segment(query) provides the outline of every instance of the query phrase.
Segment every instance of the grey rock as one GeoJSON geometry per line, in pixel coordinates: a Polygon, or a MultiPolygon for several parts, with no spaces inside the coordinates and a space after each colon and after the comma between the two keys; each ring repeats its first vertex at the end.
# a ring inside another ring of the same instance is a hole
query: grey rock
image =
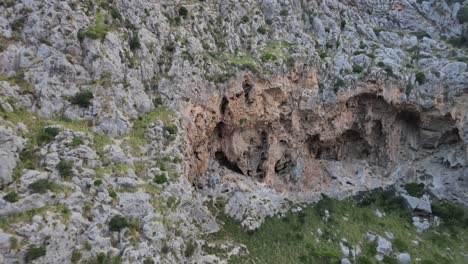
{"type": "Polygon", "coordinates": [[[399,253],[396,257],[398,262],[404,264],[410,264],[411,262],[411,258],[410,254],[406,253],[399,253]]]}
{"type": "Polygon", "coordinates": [[[25,140],[15,134],[12,130],[7,128],[3,126],[0,126],[0,158],[2,161],[0,164],[0,187],[3,187],[11,183],[13,180],[12,178],[13,170],[16,166],[18,161],[16,153],[23,149],[24,145],[26,142],[25,140]]]}

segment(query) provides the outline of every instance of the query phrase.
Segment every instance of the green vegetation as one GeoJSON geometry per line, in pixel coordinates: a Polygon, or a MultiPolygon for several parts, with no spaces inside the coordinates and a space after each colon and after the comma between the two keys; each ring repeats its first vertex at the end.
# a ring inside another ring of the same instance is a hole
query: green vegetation
{"type": "MultiPolygon", "coordinates": [[[[105,23],[105,19],[104,15],[101,11],[96,14],[95,23],[94,27],[90,28],[85,31],[84,30],[84,35],[90,38],[95,39],[99,39],[103,40],[105,37],[109,29],[108,25],[105,23]]],[[[78,37],[80,40],[80,35],[78,37]]]]}
{"type": "Polygon", "coordinates": [[[25,80],[24,72],[22,71],[17,71],[17,75],[13,76],[10,77],[2,73],[0,73],[0,81],[7,81],[10,85],[14,85],[18,86],[24,90],[25,91],[32,92],[33,90],[33,85],[25,80]]]}
{"type": "Polygon", "coordinates": [[[433,214],[441,218],[443,222],[443,225],[449,228],[453,231],[457,229],[458,226],[463,226],[464,228],[468,228],[468,213],[464,207],[454,204],[449,203],[445,201],[437,201],[432,203],[432,208],[433,214]]]}
{"type": "Polygon", "coordinates": [[[256,59],[254,57],[246,55],[240,55],[236,57],[228,57],[227,60],[230,64],[242,70],[248,70],[252,72],[257,72],[258,70],[258,63],[256,59]]]}
{"type": "Polygon", "coordinates": [[[167,178],[165,174],[161,173],[163,174],[159,174],[155,176],[154,181],[155,183],[160,184],[165,184],[163,183],[167,182],[167,178]]]}
{"type": "Polygon", "coordinates": [[[405,184],[404,188],[410,196],[417,197],[419,198],[423,196],[425,187],[426,186],[422,183],[413,183],[415,182],[411,183],[405,184]]]}
{"type": "Polygon", "coordinates": [[[110,252],[106,254],[105,252],[99,252],[96,256],[95,258],[88,259],[83,263],[90,264],[119,264],[121,263],[121,259],[120,255],[113,256],[110,252]]]}
{"type": "Polygon", "coordinates": [[[75,250],[72,252],[71,261],[74,264],[75,264],[79,263],[80,259],[81,261],[82,255],[81,251],[77,250],[75,250]]]}
{"type": "Polygon", "coordinates": [[[241,20],[242,23],[248,23],[250,21],[249,17],[245,15],[245,16],[242,17],[241,20]]]}
{"type": "Polygon", "coordinates": [[[182,6],[183,7],[180,7],[178,11],[179,15],[180,16],[185,18],[186,16],[187,18],[188,12],[188,11],[186,7],[182,6]]]}
{"type": "Polygon", "coordinates": [[[73,166],[72,162],[61,159],[59,163],[57,164],[56,169],[58,170],[59,174],[62,178],[70,178],[72,175],[72,170],[73,166]]]}
{"type": "Polygon", "coordinates": [[[115,232],[119,232],[123,229],[130,226],[129,222],[128,221],[125,217],[118,215],[116,215],[112,217],[109,223],[109,230],[115,232]]]}
{"type": "Polygon", "coordinates": [[[418,40],[420,40],[424,38],[424,37],[428,38],[432,38],[431,37],[426,31],[420,31],[416,32],[412,32],[410,33],[418,38],[418,40]]]}
{"type": "Polygon", "coordinates": [[[138,31],[134,31],[130,37],[129,40],[129,44],[131,51],[139,49],[141,46],[140,40],[139,37],[138,31]]]}
{"type": "Polygon", "coordinates": [[[25,254],[24,261],[27,263],[29,263],[33,261],[34,260],[46,255],[46,250],[45,246],[41,246],[37,247],[33,246],[30,246],[26,252],[25,254]]]}
{"type": "MultiPolygon", "coordinates": [[[[219,223],[224,223],[220,232],[207,236],[208,241],[212,242],[229,240],[245,244],[250,254],[231,259],[231,263],[253,263],[252,258],[258,263],[337,263],[342,257],[339,246],[341,239],[346,238],[348,246],[359,246],[363,253],[355,263],[377,263],[374,257],[376,253],[376,242],[369,243],[365,234],[371,232],[384,236],[386,232],[392,232],[395,237],[392,241],[394,252],[407,252],[411,255],[412,259],[421,258],[422,262],[432,260],[436,263],[466,263],[462,253],[468,251],[468,227],[465,223],[466,210],[453,208],[444,204],[433,207],[439,216],[457,220],[447,220],[456,232],[450,232],[446,220],[442,218],[444,225],[419,233],[410,221],[410,215],[403,203],[403,199],[391,191],[384,191],[380,189],[369,193],[363,193],[358,196],[342,201],[324,197],[319,202],[296,213],[288,212],[284,218],[268,218],[258,230],[251,232],[245,231],[238,222],[224,214],[222,202],[218,201],[213,201],[207,206],[219,216],[219,223]],[[380,218],[375,215],[375,209],[386,212],[384,217],[380,218]],[[414,240],[420,240],[419,246],[410,242],[414,240]],[[450,216],[452,211],[456,211],[455,216],[450,216]]],[[[227,252],[220,248],[211,249],[212,253],[224,257],[227,252]]],[[[394,257],[387,257],[383,263],[395,263],[394,257]]]]}
{"type": "Polygon", "coordinates": [[[279,14],[281,15],[279,16],[288,16],[288,10],[286,9],[282,9],[279,14]]]}
{"type": "Polygon", "coordinates": [[[362,66],[354,65],[353,66],[353,72],[356,73],[362,73],[362,72],[364,69],[362,66]]]}
{"type": "Polygon", "coordinates": [[[13,191],[14,192],[10,192],[4,196],[3,197],[4,200],[10,203],[14,203],[18,201],[19,201],[20,197],[17,193],[13,191]]]}
{"type": "Polygon", "coordinates": [[[425,83],[426,79],[426,77],[424,73],[422,72],[417,72],[415,75],[416,80],[420,85],[425,83]]]}
{"type": "Polygon", "coordinates": [[[60,129],[57,127],[46,127],[40,131],[37,137],[37,142],[39,145],[43,145],[49,143],[54,140],[56,136],[60,133],[60,129]]]}
{"type": "Polygon", "coordinates": [[[466,6],[461,7],[457,14],[457,18],[461,24],[468,22],[468,5],[464,5],[466,6]]]}
{"type": "Polygon", "coordinates": [[[103,181],[100,179],[96,179],[93,184],[94,186],[98,187],[103,184],[103,181]]]}
{"type": "Polygon", "coordinates": [[[187,257],[187,258],[192,256],[195,251],[196,247],[195,241],[191,240],[186,244],[186,247],[184,251],[184,256],[187,257]]]}
{"type": "Polygon", "coordinates": [[[33,193],[39,193],[43,194],[47,192],[48,190],[53,191],[57,189],[57,185],[54,183],[46,179],[41,179],[29,184],[28,189],[33,193]]]}
{"type": "Polygon", "coordinates": [[[263,35],[267,34],[268,31],[266,27],[262,26],[261,26],[257,28],[257,32],[263,35]]]}
{"type": "Polygon", "coordinates": [[[71,147],[76,147],[81,145],[84,144],[83,139],[82,141],[81,137],[77,136],[75,136],[72,138],[72,142],[70,144],[71,147]]]}
{"type": "Polygon", "coordinates": [[[87,108],[92,105],[92,101],[94,97],[93,93],[89,90],[85,90],[77,93],[71,98],[70,99],[71,104],[77,105],[84,108],[87,108]]]}

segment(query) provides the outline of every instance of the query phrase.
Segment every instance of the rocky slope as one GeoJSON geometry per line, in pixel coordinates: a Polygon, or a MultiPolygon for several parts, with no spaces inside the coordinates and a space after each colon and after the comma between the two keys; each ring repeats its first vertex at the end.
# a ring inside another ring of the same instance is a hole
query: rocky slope
{"type": "MultiPolygon", "coordinates": [[[[314,202],[323,194],[341,199],[366,190],[413,181],[425,183],[433,197],[467,205],[468,149],[468,75],[467,67],[468,3],[461,1],[419,1],[348,0],[342,1],[268,0],[230,1],[69,0],[21,1],[5,0],[0,3],[0,155],[3,159],[0,169],[0,262],[70,263],[80,260],[137,263],[221,262],[226,261],[203,251],[204,234],[219,231],[218,223],[206,204],[216,196],[226,201],[224,211],[248,229],[258,229],[265,217],[285,213],[292,204],[314,202]]],[[[239,245],[226,243],[225,248],[239,253],[239,245]]]]}

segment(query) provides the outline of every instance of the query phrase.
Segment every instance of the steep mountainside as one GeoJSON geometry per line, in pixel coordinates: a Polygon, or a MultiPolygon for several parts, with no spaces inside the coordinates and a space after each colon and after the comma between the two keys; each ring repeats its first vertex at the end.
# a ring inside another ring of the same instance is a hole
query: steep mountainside
{"type": "Polygon", "coordinates": [[[286,214],[290,209],[316,202],[324,195],[340,200],[378,188],[394,187],[421,216],[433,220],[429,200],[444,200],[468,207],[468,0],[197,0],[178,1],[144,0],[0,0],[0,198],[0,263],[121,263],[217,263],[245,253],[242,236],[237,241],[217,241],[225,254],[215,254],[205,247],[214,240],[209,235],[224,229],[220,217],[239,222],[243,230],[257,230],[267,218],[286,214]],[[421,183],[426,194],[419,199],[401,187],[410,182],[421,183]],[[427,200],[430,210],[420,208],[427,200]]]}

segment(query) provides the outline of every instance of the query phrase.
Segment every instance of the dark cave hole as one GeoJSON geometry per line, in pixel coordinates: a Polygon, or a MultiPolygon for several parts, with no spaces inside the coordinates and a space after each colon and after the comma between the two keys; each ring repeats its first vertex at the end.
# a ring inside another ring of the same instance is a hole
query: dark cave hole
{"type": "Polygon", "coordinates": [[[408,110],[404,110],[397,114],[397,119],[401,120],[407,124],[413,127],[416,127],[416,129],[419,125],[419,121],[420,119],[417,113],[408,110]]]}
{"type": "Polygon", "coordinates": [[[229,161],[228,159],[222,151],[218,151],[216,152],[215,153],[215,158],[219,163],[220,165],[225,167],[230,170],[236,172],[240,174],[243,174],[242,170],[238,167],[236,163],[234,162],[229,161]]]}
{"type": "Polygon", "coordinates": [[[227,107],[228,105],[228,101],[226,97],[223,97],[220,108],[221,114],[224,115],[227,107]]]}
{"type": "Polygon", "coordinates": [[[224,129],[225,125],[223,122],[219,122],[219,124],[218,122],[215,128],[214,133],[214,134],[218,136],[218,138],[222,138],[223,136],[224,129]]]}

